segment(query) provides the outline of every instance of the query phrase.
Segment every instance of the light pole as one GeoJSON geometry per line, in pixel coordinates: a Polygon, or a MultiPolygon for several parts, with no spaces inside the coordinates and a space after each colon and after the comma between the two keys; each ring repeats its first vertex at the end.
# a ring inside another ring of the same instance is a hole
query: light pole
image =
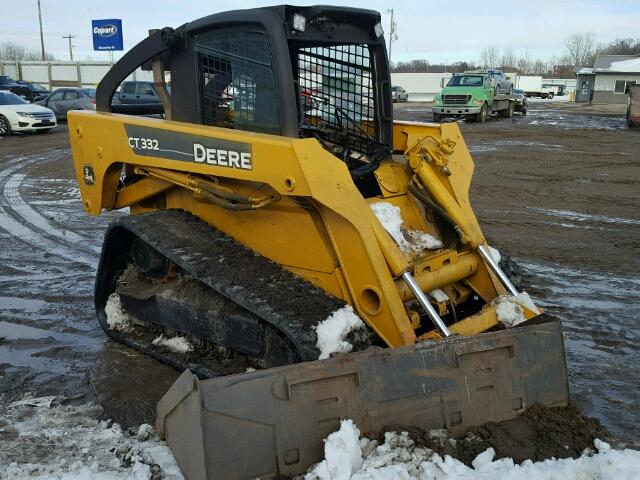
{"type": "Polygon", "coordinates": [[[46,61],[46,57],[44,43],[43,27],[42,22],[41,7],[40,0],[37,1],[38,8],[39,28],[40,32],[41,52],[42,61],[46,61]]]}
{"type": "Polygon", "coordinates": [[[389,64],[391,64],[392,42],[398,38],[396,33],[397,25],[394,19],[394,9],[388,9],[387,12],[390,13],[390,20],[389,39],[388,54],[389,60],[389,64]]]}
{"type": "Polygon", "coordinates": [[[66,36],[62,36],[62,38],[64,38],[68,39],[69,49],[70,61],[73,61],[73,50],[72,39],[76,37],[75,36],[70,34],[66,36]]]}

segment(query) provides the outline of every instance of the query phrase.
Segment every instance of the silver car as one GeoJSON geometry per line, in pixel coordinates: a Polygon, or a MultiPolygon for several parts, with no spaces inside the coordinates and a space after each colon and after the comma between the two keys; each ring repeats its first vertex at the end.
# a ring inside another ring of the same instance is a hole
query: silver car
{"type": "Polygon", "coordinates": [[[399,86],[393,86],[392,89],[392,100],[394,103],[397,102],[408,102],[408,94],[404,88],[399,86]]]}
{"type": "Polygon", "coordinates": [[[60,88],[53,91],[47,98],[34,103],[47,107],[52,110],[58,120],[66,120],[68,111],[73,110],[95,110],[95,98],[96,90],[87,88],[60,88]]]}

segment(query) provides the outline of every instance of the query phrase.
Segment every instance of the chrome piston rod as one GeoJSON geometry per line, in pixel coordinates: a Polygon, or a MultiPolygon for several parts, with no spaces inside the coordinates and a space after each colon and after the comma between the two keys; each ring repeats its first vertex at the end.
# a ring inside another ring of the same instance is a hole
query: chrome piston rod
{"type": "Polygon", "coordinates": [[[518,292],[509,279],[499,266],[497,262],[493,258],[487,246],[483,244],[477,247],[477,250],[482,258],[492,271],[506,288],[513,296],[517,296],[518,292]]]}
{"type": "Polygon", "coordinates": [[[418,301],[424,309],[429,317],[445,338],[450,336],[451,333],[434,308],[411,274],[408,271],[402,274],[403,279],[418,301]]]}

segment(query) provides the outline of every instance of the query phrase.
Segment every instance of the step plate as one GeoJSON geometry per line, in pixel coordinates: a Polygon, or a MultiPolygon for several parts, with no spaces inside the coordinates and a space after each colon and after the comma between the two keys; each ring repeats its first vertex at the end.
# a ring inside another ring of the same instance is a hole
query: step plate
{"type": "Polygon", "coordinates": [[[364,436],[375,437],[388,425],[407,425],[425,428],[447,428],[460,437],[467,429],[491,421],[511,419],[535,402],[551,406],[568,404],[569,395],[561,325],[558,320],[543,314],[514,329],[481,334],[471,337],[451,337],[445,340],[392,349],[371,348],[363,352],[336,356],[330,359],[200,381],[186,370],[158,404],[157,428],[166,438],[185,476],[191,480],[221,478],[229,479],[268,478],[278,475],[290,476],[302,473],[323,457],[323,438],[339,428],[340,419],[353,419],[364,436]]]}

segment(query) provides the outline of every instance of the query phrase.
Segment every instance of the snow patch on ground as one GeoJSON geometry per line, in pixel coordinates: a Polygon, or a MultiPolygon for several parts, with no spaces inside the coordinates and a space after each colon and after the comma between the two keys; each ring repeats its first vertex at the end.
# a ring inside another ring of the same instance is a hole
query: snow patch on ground
{"type": "Polygon", "coordinates": [[[552,459],[534,463],[528,460],[517,466],[510,458],[494,460],[495,452],[491,447],[478,455],[473,461],[471,467],[447,455],[443,457],[429,449],[416,446],[407,433],[386,432],[383,445],[360,436],[360,432],[352,420],[342,420],[340,430],[329,435],[325,442],[325,458],[309,470],[303,479],[312,480],[455,480],[601,480],[636,479],[640,466],[640,452],[633,450],[613,450],[607,443],[597,440],[593,443],[598,453],[587,451],[578,459],[552,459]]]}
{"type": "Polygon", "coordinates": [[[183,354],[194,350],[193,345],[184,337],[180,336],[168,338],[162,334],[153,340],[153,345],[165,347],[169,350],[174,353],[178,353],[183,354]]]}
{"type": "Polygon", "coordinates": [[[526,292],[521,292],[516,296],[505,295],[497,297],[491,304],[497,305],[496,311],[498,319],[505,327],[510,328],[526,321],[523,307],[531,311],[536,315],[540,314],[540,312],[526,292]]]}
{"type": "Polygon", "coordinates": [[[443,247],[442,241],[427,233],[416,230],[406,229],[403,225],[403,221],[400,208],[387,202],[375,202],[369,206],[384,228],[392,237],[400,248],[405,253],[418,253],[425,249],[436,249],[443,247]]]}
{"type": "Polygon", "coordinates": [[[0,479],[36,479],[59,480],[85,479],[112,480],[136,479],[145,480],[156,478],[179,480],[184,478],[168,446],[160,440],[150,425],[143,425],[138,429],[125,431],[117,424],[97,420],[102,408],[92,403],[80,405],[64,405],[47,397],[16,402],[0,408],[0,479]]]}
{"type": "Polygon", "coordinates": [[[316,345],[320,352],[319,360],[329,358],[331,353],[347,353],[351,351],[353,347],[346,339],[348,334],[354,330],[366,328],[363,322],[356,314],[350,304],[334,312],[327,318],[314,327],[317,335],[317,341],[316,345]]]}
{"type": "Polygon", "coordinates": [[[132,322],[130,317],[124,310],[121,304],[120,296],[114,291],[108,298],[105,307],[105,312],[107,319],[107,323],[112,330],[123,332],[131,331],[132,326],[132,322]]]}

